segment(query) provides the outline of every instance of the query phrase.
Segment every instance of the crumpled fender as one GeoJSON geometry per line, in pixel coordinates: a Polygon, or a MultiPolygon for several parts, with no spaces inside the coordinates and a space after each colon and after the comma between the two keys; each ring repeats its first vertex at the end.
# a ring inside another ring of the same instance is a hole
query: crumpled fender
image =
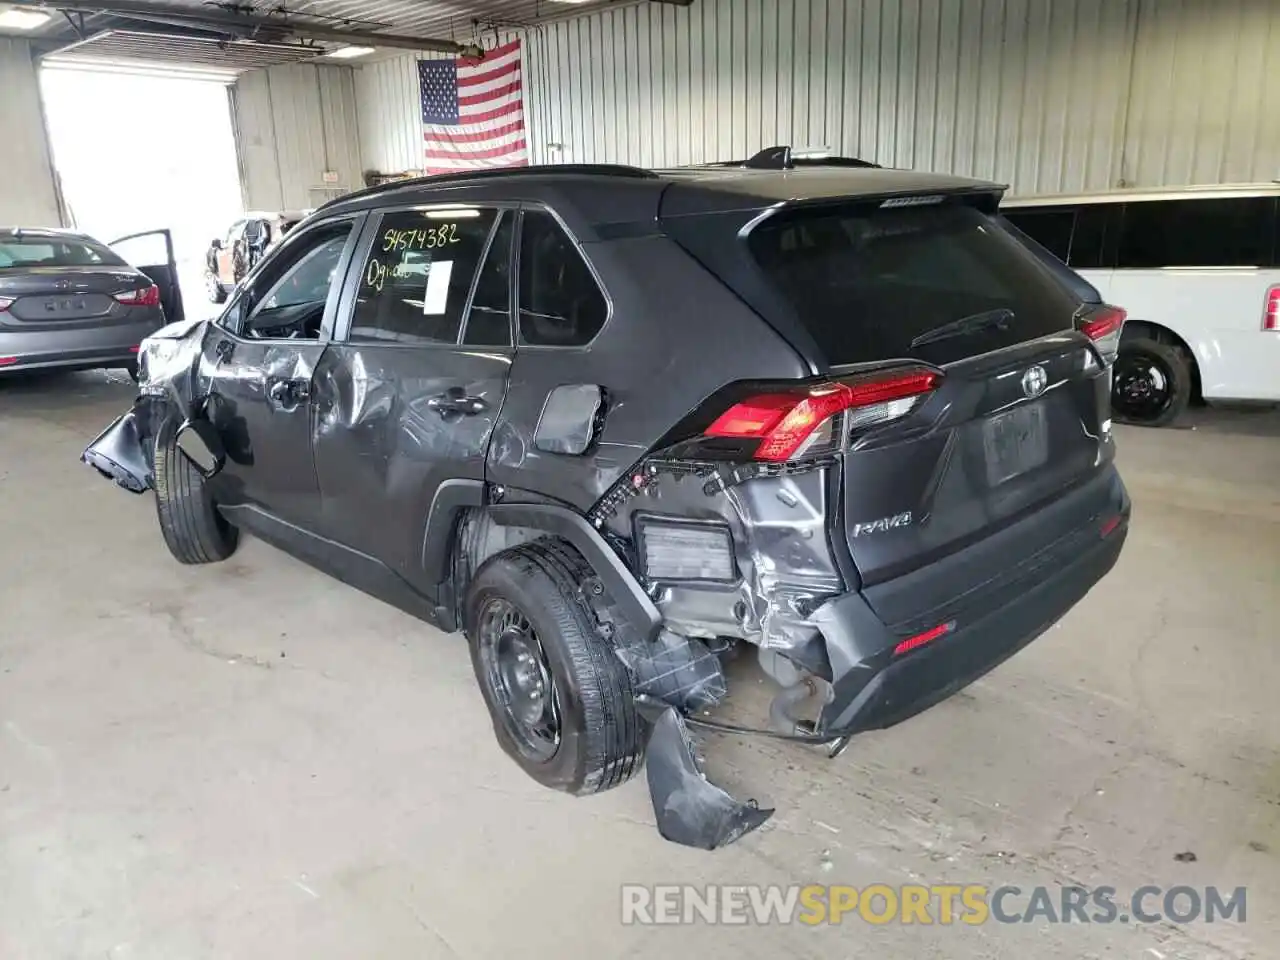
{"type": "Polygon", "coordinates": [[[775,811],[736,800],[725,791],[709,782],[695,758],[686,724],[676,709],[666,705],[654,721],[647,751],[647,777],[658,830],[665,840],[705,850],[712,850],[731,844],[767,821],[775,811]]]}

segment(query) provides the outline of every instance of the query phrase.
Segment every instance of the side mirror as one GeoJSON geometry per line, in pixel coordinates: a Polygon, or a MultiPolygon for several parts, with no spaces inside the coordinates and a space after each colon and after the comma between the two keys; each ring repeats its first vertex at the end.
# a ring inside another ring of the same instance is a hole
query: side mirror
{"type": "Polygon", "coordinates": [[[226,458],[225,449],[212,423],[204,418],[184,421],[176,435],[175,442],[179,451],[196,469],[206,479],[211,478],[221,470],[226,458]]]}
{"type": "Polygon", "coordinates": [[[222,243],[221,239],[215,237],[211,242],[210,247],[215,250],[220,250],[222,247],[222,243]]]}

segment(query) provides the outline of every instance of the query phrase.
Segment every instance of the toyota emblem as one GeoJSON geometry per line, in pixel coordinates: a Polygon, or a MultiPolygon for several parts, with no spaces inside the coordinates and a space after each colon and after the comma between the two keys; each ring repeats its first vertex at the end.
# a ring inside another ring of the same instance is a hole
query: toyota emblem
{"type": "Polygon", "coordinates": [[[1029,398],[1034,398],[1040,396],[1046,388],[1048,380],[1047,372],[1043,366],[1037,364],[1027,369],[1020,380],[1024,394],[1029,398]]]}

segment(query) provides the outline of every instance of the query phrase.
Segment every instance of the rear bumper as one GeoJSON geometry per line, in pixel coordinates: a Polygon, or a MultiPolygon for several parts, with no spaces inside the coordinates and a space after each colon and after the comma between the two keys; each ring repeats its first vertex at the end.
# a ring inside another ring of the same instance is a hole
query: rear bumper
{"type": "Polygon", "coordinates": [[[146,311],[144,319],[133,322],[60,330],[44,330],[16,331],[11,328],[0,328],[0,374],[49,369],[90,369],[102,367],[128,366],[136,362],[140,343],[163,326],[163,315],[159,308],[146,311]]]}
{"type": "MultiPolygon", "coordinates": [[[[894,656],[894,647],[909,636],[885,626],[860,594],[847,594],[828,603],[813,615],[824,637],[832,667],[834,695],[819,719],[819,732],[835,737],[894,725],[945,699],[988,672],[1046,631],[1086,594],[1116,563],[1127,535],[1130,504],[1117,475],[1114,479],[1118,500],[1113,511],[1092,518],[1089,523],[1028,562],[1024,575],[989,592],[988,596],[968,605],[953,618],[954,629],[908,652],[894,656]]],[[[963,552],[944,563],[964,563],[963,552]]]]}

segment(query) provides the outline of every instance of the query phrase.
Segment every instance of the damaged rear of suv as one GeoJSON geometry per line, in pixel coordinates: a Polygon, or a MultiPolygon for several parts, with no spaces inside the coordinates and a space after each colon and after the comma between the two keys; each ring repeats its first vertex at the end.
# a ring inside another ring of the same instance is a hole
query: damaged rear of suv
{"type": "Polygon", "coordinates": [[[838,752],[854,733],[897,723],[958,690],[1030,642],[1070,609],[1116,562],[1128,528],[1129,501],[1113,463],[1108,377],[1125,315],[1079,291],[997,218],[1001,187],[973,181],[865,167],[745,167],[652,171],[615,167],[562,167],[433,178],[366,191],[317,211],[253,272],[218,321],[166,329],[145,344],[139,400],[84,452],[86,461],[133,491],[155,490],[161,529],[177,559],[194,563],[228,556],[242,527],[444,628],[465,630],[479,684],[503,749],[540,783],[577,794],[623,783],[646,762],[658,825],[666,838],[707,849],[733,841],[769,816],[708,784],[691,752],[688,726],[778,735],[838,752]],[[745,642],[781,689],[756,731],[691,716],[727,696],[723,654],[745,642]]]}

